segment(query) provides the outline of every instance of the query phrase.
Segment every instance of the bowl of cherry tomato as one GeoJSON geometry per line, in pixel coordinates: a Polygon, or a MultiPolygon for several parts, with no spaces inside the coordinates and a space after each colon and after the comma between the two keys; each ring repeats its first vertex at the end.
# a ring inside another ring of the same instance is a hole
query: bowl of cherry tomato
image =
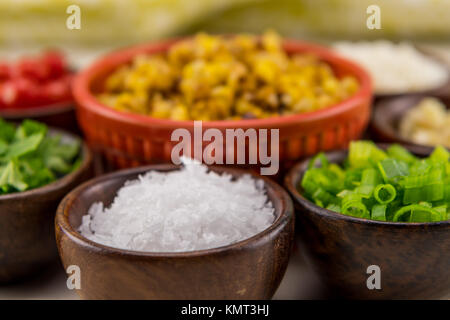
{"type": "Polygon", "coordinates": [[[36,56],[28,57],[23,57],[16,61],[0,62],[0,117],[13,121],[19,121],[26,118],[36,120],[47,124],[51,126],[63,128],[66,130],[77,131],[77,127],[71,90],[71,83],[75,72],[70,68],[66,59],[62,53],[55,51],[45,51],[36,56]]]}

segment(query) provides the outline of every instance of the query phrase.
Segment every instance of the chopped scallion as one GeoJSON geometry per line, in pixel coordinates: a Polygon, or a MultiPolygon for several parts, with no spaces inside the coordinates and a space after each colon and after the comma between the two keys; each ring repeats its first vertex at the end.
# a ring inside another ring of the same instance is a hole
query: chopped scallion
{"type": "Polygon", "coordinates": [[[322,153],[314,157],[303,177],[299,187],[306,197],[318,205],[332,211],[361,218],[383,221],[404,222],[435,222],[449,219],[450,197],[450,152],[442,147],[437,147],[428,158],[422,159],[415,156],[402,146],[392,145],[385,151],[378,148],[374,143],[366,141],[357,141],[350,144],[348,157],[341,165],[330,163],[322,153]],[[317,160],[320,160],[320,167],[317,167],[317,160]]]}

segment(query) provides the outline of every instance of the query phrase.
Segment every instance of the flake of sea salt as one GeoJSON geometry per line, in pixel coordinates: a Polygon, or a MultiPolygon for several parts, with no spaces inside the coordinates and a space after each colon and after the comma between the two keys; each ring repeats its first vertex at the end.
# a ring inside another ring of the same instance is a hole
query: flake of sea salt
{"type": "Polygon", "coordinates": [[[93,241],[117,248],[150,252],[175,252],[199,250],[218,247],[234,243],[248,238],[262,231],[272,224],[274,219],[274,209],[265,192],[263,180],[254,180],[250,175],[245,175],[235,180],[228,174],[217,174],[195,160],[182,158],[184,166],[179,170],[167,173],[151,171],[132,181],[127,181],[117,194],[112,204],[106,209],[102,203],[94,203],[83,218],[79,230],[82,235],[93,241]]]}

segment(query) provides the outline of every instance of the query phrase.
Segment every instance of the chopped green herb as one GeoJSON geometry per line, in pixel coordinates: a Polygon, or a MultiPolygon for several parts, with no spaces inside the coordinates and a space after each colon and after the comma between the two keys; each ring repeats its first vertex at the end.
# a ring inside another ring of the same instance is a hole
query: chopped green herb
{"type": "Polygon", "coordinates": [[[23,191],[43,186],[56,180],[74,170],[79,163],[80,159],[80,141],[63,142],[61,136],[57,135],[48,135],[48,130],[46,125],[32,120],[24,120],[17,128],[12,124],[6,122],[0,118],[0,195],[10,193],[23,191]]]}

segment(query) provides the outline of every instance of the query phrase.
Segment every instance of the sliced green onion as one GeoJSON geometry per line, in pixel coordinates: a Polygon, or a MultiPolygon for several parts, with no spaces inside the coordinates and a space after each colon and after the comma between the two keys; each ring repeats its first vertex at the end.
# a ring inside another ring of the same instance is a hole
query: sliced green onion
{"type": "Polygon", "coordinates": [[[398,210],[395,214],[393,220],[395,222],[429,222],[440,221],[441,218],[441,214],[435,210],[431,208],[417,204],[411,204],[413,205],[406,206],[398,210]]]}
{"type": "Polygon", "coordinates": [[[387,154],[380,149],[378,149],[374,143],[367,141],[351,141],[349,149],[349,162],[351,166],[357,168],[366,167],[370,167],[373,163],[381,160],[387,158],[387,154]]]}
{"type": "Polygon", "coordinates": [[[346,203],[346,204],[342,206],[342,213],[348,215],[356,217],[365,218],[370,218],[368,211],[366,207],[362,202],[355,201],[351,201],[346,203]]]}
{"type": "Polygon", "coordinates": [[[326,209],[339,213],[341,213],[341,207],[339,205],[335,204],[329,204],[326,208],[326,209]]]}
{"type": "Polygon", "coordinates": [[[422,201],[423,202],[419,202],[419,205],[430,208],[434,207],[433,206],[433,204],[428,202],[422,201]]]}
{"type": "Polygon", "coordinates": [[[315,181],[314,178],[314,172],[310,170],[309,170],[304,173],[301,183],[301,186],[303,189],[307,194],[313,194],[318,187],[319,187],[315,181]]]}
{"type": "Polygon", "coordinates": [[[334,163],[333,163],[329,165],[328,168],[329,171],[335,174],[338,179],[343,181],[345,178],[345,173],[343,169],[336,164],[334,163]]]}
{"type": "Polygon", "coordinates": [[[416,205],[408,205],[410,206],[405,206],[399,209],[395,214],[393,218],[393,221],[396,222],[402,221],[404,222],[408,221],[410,216],[413,209],[416,205]]]}
{"type": "Polygon", "coordinates": [[[449,161],[450,155],[449,151],[443,147],[441,146],[437,146],[439,147],[436,147],[430,156],[431,157],[429,157],[431,161],[443,162],[446,163],[449,161]]]}
{"type": "Polygon", "coordinates": [[[409,172],[407,163],[404,162],[400,160],[390,159],[386,159],[379,162],[378,163],[378,167],[383,178],[385,182],[395,181],[400,178],[408,175],[409,172]]]}
{"type": "Polygon", "coordinates": [[[318,199],[314,199],[314,203],[318,206],[323,208],[325,207],[322,201],[318,199]]]}
{"type": "Polygon", "coordinates": [[[358,141],[350,144],[349,154],[341,166],[335,163],[330,163],[323,154],[317,155],[309,164],[309,169],[305,172],[299,187],[306,197],[317,205],[335,212],[362,218],[382,221],[405,222],[429,222],[449,220],[450,194],[450,152],[443,148],[436,148],[428,158],[421,159],[417,158],[404,148],[394,144],[385,151],[379,149],[372,142],[358,141]]]}
{"type": "Polygon", "coordinates": [[[374,198],[381,204],[386,204],[392,202],[395,198],[397,194],[395,187],[390,184],[381,184],[376,187],[374,191],[374,198]]]}
{"type": "Polygon", "coordinates": [[[337,194],[337,197],[342,198],[343,198],[348,195],[351,194],[355,193],[354,192],[350,190],[345,190],[347,189],[343,190],[337,194]]]}
{"type": "Polygon", "coordinates": [[[413,176],[421,175],[427,173],[431,166],[431,163],[427,161],[423,160],[421,160],[414,163],[410,166],[410,175],[413,176]]]}
{"type": "Polygon", "coordinates": [[[436,221],[440,220],[440,214],[434,211],[430,208],[425,209],[423,208],[416,208],[411,211],[410,219],[409,217],[409,222],[423,222],[436,221]]]}
{"type": "Polygon", "coordinates": [[[308,165],[308,169],[314,168],[317,161],[318,160],[320,160],[320,163],[322,168],[326,168],[327,167],[329,163],[328,160],[325,155],[321,152],[322,153],[319,153],[311,159],[308,165]]]}
{"type": "Polygon", "coordinates": [[[403,147],[399,145],[391,145],[387,150],[387,152],[388,156],[397,160],[400,160],[409,164],[413,163],[418,160],[417,159],[414,155],[412,155],[408,150],[403,147]]]}
{"type": "Polygon", "coordinates": [[[448,219],[447,204],[442,205],[438,206],[432,208],[441,215],[441,219],[439,220],[446,220],[448,219]]]}
{"type": "Polygon", "coordinates": [[[444,184],[444,169],[431,169],[428,173],[422,175],[405,177],[403,184],[404,186],[403,204],[417,203],[423,201],[433,202],[434,201],[438,201],[444,198],[445,193],[444,184]]]}
{"type": "MultiPolygon", "coordinates": [[[[312,168],[307,170],[302,181],[306,185],[302,188],[311,187],[314,185],[317,187],[321,187],[330,192],[334,192],[335,193],[342,189],[344,182],[344,176],[343,172],[339,172],[336,168],[334,169],[329,169],[334,167],[330,166],[320,168],[312,168]]],[[[312,193],[315,189],[308,192],[312,193]]]]}
{"type": "Polygon", "coordinates": [[[350,169],[345,172],[344,185],[344,187],[348,189],[352,189],[357,185],[358,185],[361,180],[362,174],[362,170],[360,169],[350,169]]]}
{"type": "Polygon", "coordinates": [[[387,221],[386,214],[387,205],[381,204],[377,204],[372,207],[371,216],[372,220],[387,221]]]}
{"type": "Polygon", "coordinates": [[[313,192],[312,198],[321,202],[325,206],[331,203],[339,203],[336,197],[330,193],[319,187],[319,189],[318,187],[314,193],[313,192]]]}
{"type": "Polygon", "coordinates": [[[362,173],[362,176],[360,184],[355,190],[355,192],[361,194],[363,197],[368,198],[371,196],[373,191],[376,186],[382,182],[379,174],[377,170],[373,168],[367,168],[369,169],[365,169],[362,173]]]}

